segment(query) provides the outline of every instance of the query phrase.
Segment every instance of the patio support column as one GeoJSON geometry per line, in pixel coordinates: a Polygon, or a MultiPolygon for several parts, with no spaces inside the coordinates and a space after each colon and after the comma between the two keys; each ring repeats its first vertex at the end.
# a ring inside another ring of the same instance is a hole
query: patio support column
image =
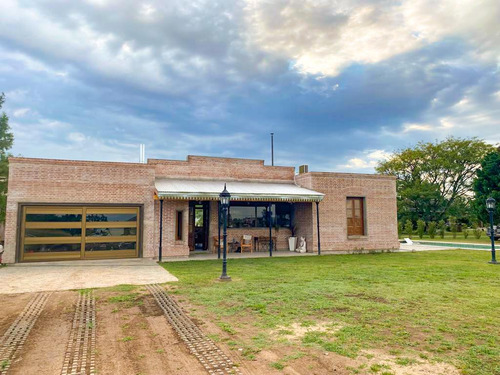
{"type": "Polygon", "coordinates": [[[319,203],[320,202],[316,201],[316,205],[317,223],[317,228],[318,246],[318,255],[321,255],[321,250],[320,233],[320,226],[319,209],[319,203]]]}
{"type": "Polygon", "coordinates": [[[272,215],[271,206],[271,202],[269,202],[268,205],[268,211],[269,217],[268,215],[269,229],[269,254],[271,258],[272,256],[273,243],[272,238],[272,215]]]}
{"type": "Polygon", "coordinates": [[[160,212],[159,235],[159,260],[161,263],[162,259],[162,245],[163,225],[163,199],[160,199],[160,212]]]}
{"type": "Polygon", "coordinates": [[[221,206],[219,201],[217,202],[218,208],[218,250],[217,248],[218,259],[220,259],[221,255],[221,248],[220,244],[221,240],[221,206]]]}

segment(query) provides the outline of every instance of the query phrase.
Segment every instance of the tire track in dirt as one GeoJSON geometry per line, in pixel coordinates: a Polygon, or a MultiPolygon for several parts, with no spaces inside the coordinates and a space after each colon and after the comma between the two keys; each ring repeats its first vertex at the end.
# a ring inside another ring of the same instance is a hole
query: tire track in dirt
{"type": "Polygon", "coordinates": [[[80,293],[75,308],[75,312],[62,368],[61,375],[87,375],[95,373],[95,358],[96,336],[96,317],[95,298],[92,291],[85,293],[80,293]]]}
{"type": "Polygon", "coordinates": [[[160,307],[163,311],[165,316],[179,336],[184,342],[190,351],[199,361],[205,368],[209,374],[241,374],[240,370],[236,367],[232,361],[212,340],[208,338],[190,318],[186,315],[175,301],[169,297],[164,288],[156,284],[146,285],[160,307]]]}
{"type": "Polygon", "coordinates": [[[11,325],[0,340],[0,375],[6,375],[13,361],[20,350],[23,346],[31,330],[41,313],[51,293],[42,293],[44,292],[35,294],[15,321],[11,325]]]}

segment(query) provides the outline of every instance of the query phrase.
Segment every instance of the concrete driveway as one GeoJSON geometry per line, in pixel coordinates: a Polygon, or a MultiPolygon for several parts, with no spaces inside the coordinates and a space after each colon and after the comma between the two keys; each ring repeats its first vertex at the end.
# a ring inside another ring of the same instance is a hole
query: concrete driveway
{"type": "Polygon", "coordinates": [[[29,292],[52,291],[91,288],[113,286],[123,284],[141,285],[177,281],[178,279],[152,260],[146,259],[124,259],[122,260],[103,260],[71,261],[28,263],[10,265],[6,267],[0,268],[0,294],[24,293],[29,292]]]}

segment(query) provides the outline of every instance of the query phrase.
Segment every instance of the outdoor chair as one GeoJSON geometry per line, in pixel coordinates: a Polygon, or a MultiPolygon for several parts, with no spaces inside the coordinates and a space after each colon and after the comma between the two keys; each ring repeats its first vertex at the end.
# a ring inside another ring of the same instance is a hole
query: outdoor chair
{"type": "Polygon", "coordinates": [[[242,253],[246,250],[250,250],[251,253],[253,253],[253,237],[250,235],[243,235],[241,239],[240,248],[241,246],[241,253],[242,253]]]}
{"type": "Polygon", "coordinates": [[[212,253],[217,253],[218,251],[219,243],[218,236],[213,236],[213,244],[212,253]]]}

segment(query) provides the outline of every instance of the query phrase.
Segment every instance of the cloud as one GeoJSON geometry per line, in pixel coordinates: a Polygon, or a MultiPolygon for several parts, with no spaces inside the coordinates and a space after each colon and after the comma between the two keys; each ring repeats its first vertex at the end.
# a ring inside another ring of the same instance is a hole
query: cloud
{"type": "Polygon", "coordinates": [[[298,0],[270,2],[263,0],[249,0],[246,9],[246,17],[252,41],[261,48],[273,53],[286,55],[293,62],[292,67],[302,73],[336,77],[346,67],[353,64],[374,64],[403,53],[418,49],[451,35],[458,36],[475,46],[474,55],[488,61],[499,62],[500,37],[496,31],[500,14],[500,4],[495,0],[480,2],[472,0],[457,2],[453,0],[441,1],[437,7],[435,1],[425,0],[415,0],[398,2],[380,1],[336,1],[298,0]]]}
{"type": "Polygon", "coordinates": [[[337,170],[343,170],[361,172],[365,172],[373,173],[375,168],[380,161],[387,160],[391,157],[391,153],[385,150],[366,150],[361,152],[359,156],[348,159],[346,164],[341,164],[336,167],[337,170]]]}

